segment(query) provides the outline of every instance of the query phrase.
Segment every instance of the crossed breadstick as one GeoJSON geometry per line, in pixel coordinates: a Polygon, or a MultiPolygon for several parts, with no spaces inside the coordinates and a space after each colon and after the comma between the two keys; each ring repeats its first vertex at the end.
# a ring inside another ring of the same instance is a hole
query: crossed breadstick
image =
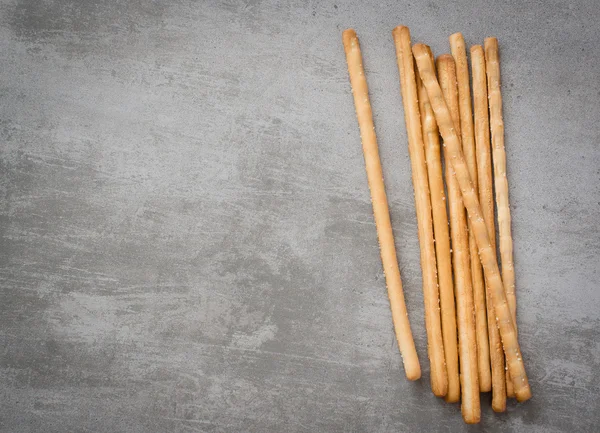
{"type": "Polygon", "coordinates": [[[476,241],[485,277],[491,290],[492,300],[508,366],[512,379],[517,400],[524,401],[531,397],[531,392],[526,374],[511,312],[508,303],[499,269],[492,249],[487,227],[484,221],[480,204],[471,181],[469,171],[461,147],[461,143],[438,81],[428,59],[430,55],[426,47],[421,44],[416,44],[413,48],[413,52],[421,78],[425,86],[442,136],[449,155],[449,160],[456,175],[461,190],[463,202],[466,207],[476,241]]]}
{"type": "Polygon", "coordinates": [[[460,398],[460,388],[458,354],[455,300],[451,256],[450,239],[448,217],[446,207],[446,196],[444,190],[442,167],[440,153],[440,147],[439,132],[427,93],[418,73],[415,74],[418,91],[419,106],[421,115],[423,135],[431,197],[437,261],[441,314],[443,340],[447,374],[448,378],[448,390],[444,400],[448,402],[458,402],[460,398]]]}
{"type": "MultiPolygon", "coordinates": [[[[480,419],[480,401],[477,366],[477,352],[475,322],[473,311],[473,298],[467,224],[459,183],[454,168],[450,164],[451,156],[450,149],[444,141],[444,157],[446,164],[446,172],[454,268],[458,335],[461,388],[461,409],[464,421],[468,423],[477,423],[480,419]]],[[[455,63],[451,55],[446,54],[438,57],[436,64],[441,88],[447,105],[451,115],[451,120],[455,128],[460,132],[460,117],[455,63]]],[[[428,61],[433,58],[428,56],[428,61]]]]}
{"type": "MultiPolygon", "coordinates": [[[[476,45],[471,48],[471,55],[473,86],[474,116],[475,136],[477,160],[477,166],[479,189],[479,199],[482,209],[483,217],[487,227],[492,251],[496,260],[496,241],[492,172],[492,163],[490,149],[488,106],[485,57],[482,46],[476,45]]],[[[492,386],[492,409],[497,412],[502,412],[506,410],[506,391],[504,355],[498,328],[496,324],[494,309],[490,286],[486,283],[487,316],[492,386]]]]}
{"type": "Polygon", "coordinates": [[[431,368],[431,383],[434,396],[446,396],[448,388],[448,380],[444,358],[444,347],[439,306],[439,296],[430,195],[420,118],[414,68],[409,29],[403,26],[398,26],[393,31],[400,77],[402,98],[406,123],[414,189],[423,278],[423,291],[424,297],[426,330],[428,342],[428,352],[431,368]]]}
{"type": "MultiPolygon", "coordinates": [[[[476,192],[478,192],[476,153],[471,102],[470,84],[465,42],[462,33],[454,33],[449,38],[452,55],[456,64],[456,68],[459,102],[461,138],[463,152],[469,169],[469,174],[476,192]]],[[[479,387],[481,392],[491,391],[491,380],[485,292],[484,280],[481,265],[477,253],[477,247],[470,222],[469,225],[469,247],[475,316],[479,387]]]]}
{"type": "MultiPolygon", "coordinates": [[[[431,51],[426,45],[418,44],[411,48],[409,28],[398,26],[393,32],[397,56],[412,172],[421,256],[426,327],[433,393],[450,401],[460,400],[464,422],[475,423],[480,421],[480,392],[492,390],[492,409],[498,412],[506,410],[506,396],[515,396],[519,402],[532,397],[517,338],[513,259],[504,143],[497,40],[492,38],[485,39],[485,50],[480,46],[471,47],[473,82],[473,107],[470,99],[469,74],[464,39],[459,32],[450,37],[452,55],[442,55],[437,59],[438,81],[431,51]],[[496,260],[492,166],[499,217],[501,273],[496,260]],[[438,132],[443,139],[448,208],[446,212],[438,132]],[[493,164],[490,152],[490,129],[492,138],[493,164]]],[[[343,40],[362,143],[368,181],[395,331],[407,378],[417,380],[421,373],[405,305],[367,85],[358,38],[353,29],[343,31],[343,40]]]]}
{"type": "MultiPolygon", "coordinates": [[[[500,254],[502,277],[506,293],[507,300],[511,313],[516,333],[516,312],[515,279],[513,260],[513,251],[508,191],[508,183],[506,173],[506,157],[504,143],[504,127],[502,115],[502,102],[500,88],[500,74],[497,38],[485,38],[484,44],[486,59],[486,66],[489,101],[494,171],[494,177],[498,215],[500,254]]],[[[514,396],[514,392],[510,383],[510,372],[507,372],[507,395],[514,396]]]]}

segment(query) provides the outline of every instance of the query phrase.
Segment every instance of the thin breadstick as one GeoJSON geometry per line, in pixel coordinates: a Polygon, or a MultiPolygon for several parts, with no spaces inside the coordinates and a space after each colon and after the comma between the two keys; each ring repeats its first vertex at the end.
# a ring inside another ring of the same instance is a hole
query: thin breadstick
{"type": "Polygon", "coordinates": [[[400,352],[402,356],[406,375],[409,380],[416,380],[420,378],[421,372],[420,366],[411,330],[404,298],[394,241],[377,142],[369,99],[367,82],[362,64],[362,57],[358,39],[354,29],[348,29],[343,32],[343,41],[359,127],[361,135],[363,150],[375,221],[380,247],[380,251],[391,308],[393,322],[400,352]]]}
{"type": "MultiPolygon", "coordinates": [[[[479,191],[479,196],[483,217],[486,224],[492,251],[496,260],[496,245],[494,215],[494,205],[492,177],[492,166],[490,146],[487,90],[484,52],[481,45],[471,47],[471,54],[473,89],[475,134],[479,191]]],[[[497,325],[495,319],[495,315],[490,286],[486,283],[487,320],[488,326],[492,382],[492,409],[497,412],[504,412],[506,408],[506,392],[504,355],[497,325]]]]}
{"type": "Polygon", "coordinates": [[[492,290],[493,302],[499,329],[512,378],[516,396],[518,401],[524,401],[531,398],[531,392],[520,349],[498,266],[493,254],[487,230],[477,196],[474,191],[466,163],[462,153],[460,139],[455,130],[453,120],[446,104],[439,84],[432,69],[428,66],[429,62],[423,59],[430,56],[427,50],[422,44],[417,44],[412,48],[421,78],[426,88],[445,145],[448,149],[451,163],[459,183],[464,203],[471,221],[486,279],[492,290]]]}
{"type": "MultiPolygon", "coordinates": [[[[485,39],[484,43],[487,67],[488,89],[493,156],[494,178],[498,218],[500,253],[501,269],[507,300],[511,313],[516,333],[517,331],[516,312],[515,279],[513,257],[513,246],[511,230],[511,218],[509,205],[508,184],[506,173],[506,158],[504,142],[504,127],[502,115],[502,100],[500,88],[500,71],[498,49],[498,42],[496,38],[491,37],[485,39]]],[[[507,395],[510,397],[514,396],[513,388],[507,385],[507,395]]]]}
{"type": "Polygon", "coordinates": [[[395,43],[401,86],[401,91],[404,109],[411,163],[418,231],[418,236],[420,245],[426,329],[428,344],[428,352],[431,368],[431,384],[434,395],[443,396],[447,394],[448,381],[444,359],[444,353],[439,304],[439,298],[430,196],[419,111],[415,75],[409,28],[402,26],[397,26],[392,32],[395,43]]]}
{"type": "Polygon", "coordinates": [[[516,311],[515,282],[513,258],[513,246],[511,230],[511,218],[509,204],[508,182],[506,175],[506,158],[504,142],[504,126],[502,114],[502,100],[500,88],[500,71],[498,49],[498,42],[496,38],[490,37],[485,39],[486,71],[487,73],[491,132],[493,153],[494,177],[498,214],[499,236],[502,276],[506,292],[506,296],[516,329],[516,311]]]}
{"type": "MultiPolygon", "coordinates": [[[[470,88],[469,72],[464,39],[462,33],[455,33],[449,37],[451,51],[455,62],[458,87],[461,135],[462,148],[468,166],[474,189],[478,194],[477,170],[470,88]]],[[[479,387],[481,392],[487,392],[491,390],[491,374],[490,369],[489,346],[484,280],[480,261],[477,252],[477,247],[470,222],[469,224],[469,244],[471,272],[475,313],[479,387]]]]}
{"type": "MultiPolygon", "coordinates": [[[[446,178],[447,182],[454,270],[458,332],[461,391],[461,407],[463,418],[467,423],[476,423],[480,421],[480,399],[477,366],[477,350],[473,298],[470,265],[467,222],[459,184],[453,169],[450,163],[451,159],[448,147],[444,141],[444,157],[446,165],[446,178]]],[[[460,119],[455,64],[452,56],[447,54],[438,57],[436,65],[442,90],[450,111],[455,129],[460,133],[460,119]]]]}
{"type": "Polygon", "coordinates": [[[421,115],[423,135],[431,197],[439,286],[442,328],[445,359],[448,379],[448,390],[444,400],[448,402],[458,402],[460,398],[460,389],[455,302],[452,275],[452,268],[448,217],[446,207],[446,198],[444,190],[442,167],[441,163],[439,133],[432,109],[428,99],[427,93],[417,72],[415,76],[417,82],[419,105],[421,115]]]}

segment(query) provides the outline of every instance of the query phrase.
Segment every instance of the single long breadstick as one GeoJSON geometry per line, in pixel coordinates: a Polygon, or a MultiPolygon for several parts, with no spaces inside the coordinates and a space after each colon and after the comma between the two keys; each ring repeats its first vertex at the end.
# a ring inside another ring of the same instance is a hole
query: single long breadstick
{"type": "MultiPolygon", "coordinates": [[[[517,333],[516,311],[515,280],[513,258],[513,246],[511,230],[511,219],[508,192],[508,183],[506,175],[506,157],[504,143],[504,127],[502,115],[502,101],[500,89],[500,73],[497,38],[485,38],[484,45],[486,55],[490,117],[490,123],[492,139],[494,173],[494,177],[498,218],[500,252],[501,270],[508,303],[512,315],[514,327],[517,333]]],[[[507,382],[507,395],[512,398],[515,392],[507,382]]],[[[508,380],[511,373],[507,372],[508,380]]]]}
{"type": "Polygon", "coordinates": [[[452,275],[452,267],[449,228],[449,223],[446,208],[446,198],[444,190],[442,167],[441,163],[439,133],[432,109],[425,89],[418,74],[416,74],[419,104],[422,123],[423,136],[431,197],[439,287],[442,329],[445,359],[448,379],[448,390],[444,400],[448,402],[458,402],[460,398],[460,389],[455,302],[452,275]]]}
{"type": "Polygon", "coordinates": [[[511,218],[509,204],[508,182],[506,175],[506,158],[504,142],[504,126],[502,114],[502,100],[500,88],[500,73],[498,49],[498,42],[496,38],[490,37],[485,39],[486,70],[487,74],[490,116],[490,124],[492,140],[494,172],[494,177],[498,214],[499,236],[502,276],[506,292],[506,296],[516,329],[516,309],[515,282],[513,258],[513,246],[511,230],[511,218]]]}
{"type": "Polygon", "coordinates": [[[375,221],[380,247],[380,251],[391,308],[393,322],[400,352],[402,356],[406,375],[409,380],[418,380],[422,374],[408,318],[396,253],[383,176],[369,98],[367,84],[362,63],[362,57],[358,39],[354,30],[348,29],[343,32],[343,41],[359,127],[361,135],[363,150],[375,221]]]}
{"type": "MultiPolygon", "coordinates": [[[[480,419],[480,401],[477,365],[477,352],[473,297],[471,280],[467,222],[459,184],[452,166],[448,146],[444,142],[444,157],[446,164],[446,178],[447,182],[454,270],[458,332],[461,391],[461,407],[463,418],[467,423],[477,423],[480,419]]],[[[455,129],[460,133],[460,120],[455,63],[451,56],[447,54],[437,58],[437,69],[441,87],[450,111],[455,129]]]]}
{"type": "Polygon", "coordinates": [[[505,353],[515,389],[515,393],[518,401],[525,401],[531,397],[531,392],[511,314],[507,302],[502,280],[498,266],[493,254],[487,230],[477,196],[474,191],[466,163],[462,153],[460,139],[456,132],[451,115],[446,104],[439,84],[432,69],[428,66],[429,62],[423,58],[430,57],[427,49],[421,44],[417,44],[412,48],[421,78],[426,88],[445,145],[448,149],[451,165],[454,169],[461,190],[464,203],[471,221],[486,279],[491,288],[495,313],[505,353]]]}
{"type": "Polygon", "coordinates": [[[434,395],[443,396],[447,394],[448,382],[445,363],[439,304],[439,298],[433,228],[429,187],[419,111],[415,75],[409,28],[402,26],[397,26],[393,31],[400,77],[402,98],[403,102],[411,163],[418,231],[418,236],[420,245],[426,329],[428,342],[428,352],[431,368],[431,384],[434,395]]]}
{"type": "MultiPolygon", "coordinates": [[[[474,136],[469,73],[464,39],[462,33],[455,33],[449,37],[451,50],[456,66],[459,101],[461,138],[463,152],[468,166],[474,189],[478,194],[477,167],[474,136]]],[[[477,252],[477,247],[470,222],[469,225],[469,244],[471,272],[475,313],[479,387],[481,392],[491,391],[491,380],[487,318],[484,279],[480,261],[477,252]]]]}
{"type": "MultiPolygon", "coordinates": [[[[485,59],[482,46],[476,45],[471,48],[475,135],[479,192],[479,198],[490,241],[492,252],[496,259],[496,248],[494,214],[494,205],[492,177],[492,165],[490,149],[488,106],[485,59]]],[[[492,407],[495,412],[502,412],[506,410],[506,393],[504,356],[498,328],[496,324],[491,292],[491,288],[486,284],[487,317],[489,340],[492,381],[492,407]]]]}

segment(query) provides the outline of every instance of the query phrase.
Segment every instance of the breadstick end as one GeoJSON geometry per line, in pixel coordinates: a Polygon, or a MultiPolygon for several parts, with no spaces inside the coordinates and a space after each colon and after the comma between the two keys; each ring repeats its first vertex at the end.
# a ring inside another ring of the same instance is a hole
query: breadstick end
{"type": "Polygon", "coordinates": [[[519,387],[519,389],[515,390],[515,395],[518,402],[523,402],[529,400],[532,396],[531,390],[529,386],[529,385],[523,387],[519,387]]]}
{"type": "Polygon", "coordinates": [[[427,51],[428,55],[432,58],[433,58],[433,53],[430,47],[431,46],[425,45],[424,45],[427,51]]]}
{"type": "Polygon", "coordinates": [[[413,367],[409,367],[405,366],[405,372],[406,376],[409,381],[415,381],[421,378],[421,370],[419,365],[413,367]]]}
{"type": "Polygon", "coordinates": [[[464,38],[461,32],[456,32],[449,37],[449,40],[451,44],[457,42],[463,42],[464,44],[464,38]]]}
{"type": "Polygon", "coordinates": [[[492,403],[491,406],[493,411],[497,413],[502,413],[506,411],[506,398],[502,398],[504,399],[498,399],[501,401],[494,401],[497,399],[492,399],[492,403]]]}
{"type": "Polygon", "coordinates": [[[350,28],[345,30],[344,30],[342,34],[343,43],[346,50],[350,50],[348,49],[355,47],[353,46],[358,46],[358,40],[357,35],[354,29],[350,28]]]}
{"type": "Polygon", "coordinates": [[[486,51],[489,50],[497,50],[498,48],[498,41],[496,37],[486,37],[484,41],[484,46],[486,51]]]}
{"type": "Polygon", "coordinates": [[[437,57],[436,62],[445,63],[445,62],[454,63],[454,59],[451,54],[449,54],[445,53],[447,54],[442,54],[437,57]]]}
{"type": "Polygon", "coordinates": [[[465,414],[463,412],[463,419],[466,424],[476,424],[480,422],[480,415],[479,413],[465,414]]]}
{"type": "Polygon", "coordinates": [[[470,47],[470,52],[472,56],[475,55],[483,55],[483,47],[480,45],[474,45],[470,47]]]}
{"type": "Polygon", "coordinates": [[[408,27],[403,25],[399,25],[392,30],[392,34],[395,40],[398,39],[407,37],[410,38],[410,31],[408,27]]]}
{"type": "Polygon", "coordinates": [[[429,55],[430,50],[428,50],[428,46],[422,43],[416,43],[418,44],[414,44],[412,49],[415,57],[419,56],[428,55],[429,55]]]}
{"type": "Polygon", "coordinates": [[[444,401],[447,403],[458,403],[460,400],[460,392],[459,392],[451,394],[449,393],[444,397],[444,401]]]}

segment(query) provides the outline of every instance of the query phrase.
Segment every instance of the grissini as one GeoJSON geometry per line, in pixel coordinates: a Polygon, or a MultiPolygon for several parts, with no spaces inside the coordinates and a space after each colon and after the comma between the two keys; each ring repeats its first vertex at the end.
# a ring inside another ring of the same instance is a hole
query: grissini
{"type": "MultiPolygon", "coordinates": [[[[511,230],[511,219],[509,203],[508,183],[506,173],[506,158],[504,142],[504,126],[502,114],[502,100],[500,88],[500,73],[498,49],[498,42],[496,38],[490,37],[484,40],[489,101],[490,119],[490,127],[492,140],[494,175],[495,188],[498,218],[500,254],[501,269],[507,300],[511,313],[516,332],[517,332],[516,313],[515,280],[513,257],[513,244],[511,230]]],[[[507,383],[507,396],[512,397],[514,392],[511,386],[507,383]]],[[[509,370],[507,377],[511,374],[509,370]]]]}
{"type": "MultiPolygon", "coordinates": [[[[446,165],[446,178],[447,182],[454,270],[454,285],[455,289],[458,332],[461,391],[461,409],[464,421],[469,424],[480,422],[480,399],[477,366],[477,351],[472,286],[470,271],[470,264],[467,222],[459,184],[452,165],[448,146],[444,141],[444,157],[446,165]]],[[[446,54],[438,57],[436,64],[440,85],[446,102],[451,114],[453,123],[458,135],[460,130],[460,119],[455,65],[452,56],[446,54]]]]}
{"type": "Polygon", "coordinates": [[[425,58],[430,56],[428,50],[421,44],[416,44],[413,48],[414,55],[421,78],[426,88],[445,145],[448,149],[451,164],[458,180],[462,194],[463,201],[471,221],[486,279],[491,289],[495,313],[505,353],[515,389],[515,393],[518,401],[524,401],[531,398],[531,392],[510,310],[507,303],[506,296],[498,265],[495,259],[477,196],[474,191],[467,166],[462,153],[460,139],[456,132],[452,119],[436,77],[428,62],[425,58]]]}
{"type": "Polygon", "coordinates": [[[362,57],[357,35],[353,29],[348,29],[343,32],[343,42],[361,137],[368,181],[370,190],[374,216],[380,247],[380,251],[386,282],[396,336],[403,360],[406,377],[410,380],[416,380],[420,378],[421,372],[420,366],[411,330],[404,298],[394,241],[377,142],[368,92],[368,88],[362,62],[362,57]]]}
{"type": "Polygon", "coordinates": [[[446,197],[444,189],[442,167],[441,163],[439,133],[432,109],[425,89],[417,72],[415,76],[417,82],[419,105],[422,123],[423,136],[431,197],[439,287],[443,341],[448,383],[448,390],[444,400],[448,402],[458,402],[460,398],[460,388],[457,337],[456,314],[455,305],[448,217],[446,207],[446,197]]]}
{"type": "Polygon", "coordinates": [[[423,280],[423,291],[428,352],[431,368],[431,384],[434,395],[443,396],[447,394],[448,381],[444,359],[444,353],[439,304],[439,298],[430,196],[417,95],[413,57],[411,49],[410,33],[408,27],[398,26],[392,32],[395,44],[401,85],[401,91],[405,117],[415,199],[415,203],[423,280]]]}
{"type": "MultiPolygon", "coordinates": [[[[474,189],[478,194],[477,166],[474,136],[469,74],[465,43],[462,33],[454,33],[449,38],[451,52],[455,62],[458,88],[460,117],[461,139],[463,152],[468,166],[474,189]]],[[[484,280],[480,261],[477,252],[477,247],[470,223],[469,224],[469,244],[471,272],[475,313],[479,387],[481,392],[487,392],[491,390],[491,379],[486,305],[484,280]]]]}
{"type": "MultiPolygon", "coordinates": [[[[482,45],[476,45],[471,48],[475,135],[479,192],[479,198],[482,209],[483,217],[486,224],[492,250],[495,258],[496,254],[496,241],[492,171],[489,125],[485,57],[482,45]]],[[[506,392],[504,355],[498,328],[496,324],[493,304],[489,284],[486,284],[486,300],[492,382],[492,409],[497,412],[504,412],[506,408],[506,392]]]]}

